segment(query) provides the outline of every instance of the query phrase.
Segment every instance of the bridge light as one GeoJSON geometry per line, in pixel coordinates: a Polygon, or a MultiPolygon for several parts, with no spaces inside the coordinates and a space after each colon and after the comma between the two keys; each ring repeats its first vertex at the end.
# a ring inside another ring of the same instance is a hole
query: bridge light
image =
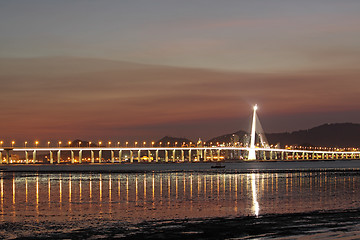
{"type": "Polygon", "coordinates": [[[15,142],[16,141],[12,141],[11,143],[12,147],[14,146],[15,142]]]}
{"type": "Polygon", "coordinates": [[[88,143],[89,145],[90,148],[92,143],[91,141],[88,143]]]}
{"type": "Polygon", "coordinates": [[[117,142],[118,147],[120,147],[120,142],[117,142]]]}
{"type": "Polygon", "coordinates": [[[100,140],[98,143],[99,148],[100,146],[101,148],[102,143],[100,140]]]}
{"type": "Polygon", "coordinates": [[[153,140],[151,143],[153,148],[155,142],[153,140]]]}
{"type": "Polygon", "coordinates": [[[47,142],[48,146],[49,148],[50,146],[50,141],[47,142]]]}
{"type": "Polygon", "coordinates": [[[58,143],[59,148],[61,146],[62,142],[60,140],[58,143]]]}
{"type": "Polygon", "coordinates": [[[35,141],[36,148],[38,146],[39,142],[40,141],[35,141]]]}
{"type": "Polygon", "coordinates": [[[28,142],[26,140],[24,143],[25,149],[28,142]]]}

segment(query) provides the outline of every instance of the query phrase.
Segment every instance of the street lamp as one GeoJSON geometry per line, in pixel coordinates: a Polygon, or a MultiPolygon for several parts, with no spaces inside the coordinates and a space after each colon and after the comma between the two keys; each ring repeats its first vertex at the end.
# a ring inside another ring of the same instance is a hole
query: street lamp
{"type": "Polygon", "coordinates": [[[92,142],[88,142],[89,147],[91,147],[92,142]]]}
{"type": "Polygon", "coordinates": [[[135,148],[137,146],[138,142],[136,140],[135,143],[135,148]]]}
{"type": "Polygon", "coordinates": [[[159,143],[159,144],[161,148],[162,142],[159,143]]]}
{"type": "Polygon", "coordinates": [[[167,142],[168,148],[170,144],[170,143],[171,142],[167,142]]]}
{"type": "Polygon", "coordinates": [[[100,140],[98,143],[99,145],[97,146],[101,147],[102,142],[100,140]]]}
{"type": "Polygon", "coordinates": [[[0,141],[0,144],[2,148],[3,142],[4,141],[0,141]]]}
{"type": "Polygon", "coordinates": [[[48,147],[50,147],[50,141],[46,142],[48,143],[48,147]]]}
{"type": "Polygon", "coordinates": [[[120,142],[117,142],[118,147],[120,147],[120,142]]]}
{"type": "Polygon", "coordinates": [[[37,141],[35,141],[35,146],[38,147],[39,142],[37,141]]]}
{"type": "Polygon", "coordinates": [[[12,141],[11,143],[12,145],[11,146],[13,147],[15,143],[15,141],[12,141]]]}
{"type": "Polygon", "coordinates": [[[126,147],[128,147],[128,143],[130,142],[126,141],[126,147]]]}
{"type": "Polygon", "coordinates": [[[111,147],[111,141],[108,142],[108,147],[111,147]]]}
{"type": "Polygon", "coordinates": [[[28,142],[26,140],[24,143],[25,149],[28,142]]]}
{"type": "Polygon", "coordinates": [[[62,143],[60,140],[58,143],[58,147],[60,147],[62,143]]]}
{"type": "Polygon", "coordinates": [[[71,142],[72,141],[68,141],[68,144],[70,148],[71,142]]]}
{"type": "Polygon", "coordinates": [[[81,147],[82,142],[80,140],[78,144],[79,144],[79,147],[81,147]]]}
{"type": "Polygon", "coordinates": [[[143,145],[144,148],[146,144],[146,143],[144,140],[143,145]]]}
{"type": "Polygon", "coordinates": [[[153,140],[151,143],[153,148],[155,142],[153,140]]]}

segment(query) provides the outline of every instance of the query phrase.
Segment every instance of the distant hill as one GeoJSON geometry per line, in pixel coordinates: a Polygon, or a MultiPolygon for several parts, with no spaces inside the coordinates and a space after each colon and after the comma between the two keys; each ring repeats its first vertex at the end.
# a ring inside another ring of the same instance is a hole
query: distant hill
{"type": "Polygon", "coordinates": [[[185,144],[189,144],[191,142],[195,142],[186,138],[182,138],[166,136],[162,138],[155,143],[155,146],[168,146],[166,145],[173,146],[181,146],[185,141],[185,144]]]}
{"type": "Polygon", "coordinates": [[[226,143],[231,142],[233,135],[235,135],[239,136],[240,141],[244,138],[245,134],[248,134],[244,131],[241,130],[233,133],[223,135],[216,137],[213,138],[208,140],[207,142],[217,143],[217,142],[221,143],[225,142],[226,143]]]}
{"type": "MultiPolygon", "coordinates": [[[[325,124],[306,130],[301,130],[292,132],[276,133],[267,133],[265,134],[269,144],[275,144],[279,143],[283,147],[286,145],[311,146],[341,147],[356,147],[360,146],[360,124],[348,123],[335,123],[333,124],[325,124]]],[[[240,140],[244,139],[244,135],[249,133],[242,131],[237,131],[237,132],[216,137],[208,140],[208,142],[230,142],[233,134],[238,135],[240,140]]]]}
{"type": "Polygon", "coordinates": [[[284,145],[296,145],[336,147],[356,147],[360,146],[360,124],[348,123],[337,123],[333,124],[325,124],[306,130],[302,130],[296,131],[289,133],[277,133],[265,134],[270,144],[280,143],[282,147],[284,145]]]}

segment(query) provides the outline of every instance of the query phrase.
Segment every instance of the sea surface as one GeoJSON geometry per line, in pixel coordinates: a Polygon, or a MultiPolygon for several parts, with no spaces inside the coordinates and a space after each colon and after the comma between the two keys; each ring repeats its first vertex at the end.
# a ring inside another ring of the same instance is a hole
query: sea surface
{"type": "Polygon", "coordinates": [[[186,163],[181,171],[181,164],[173,164],[173,172],[170,164],[158,165],[158,171],[139,170],[139,165],[132,165],[137,171],[117,172],[0,172],[0,238],[5,239],[231,239],[267,239],[271,238],[294,239],[310,238],[323,239],[360,239],[360,174],[358,166],[360,161],[347,161],[317,162],[311,168],[311,162],[297,163],[289,167],[276,167],[279,163],[253,163],[256,167],[244,168],[242,164],[231,163],[222,169],[212,169],[209,164],[193,164],[193,169],[186,163]]]}

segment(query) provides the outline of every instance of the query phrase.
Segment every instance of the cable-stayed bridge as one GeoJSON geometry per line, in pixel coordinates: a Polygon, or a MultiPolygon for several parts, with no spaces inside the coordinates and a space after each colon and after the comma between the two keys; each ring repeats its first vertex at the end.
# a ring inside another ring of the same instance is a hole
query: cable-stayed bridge
{"type": "Polygon", "coordinates": [[[109,146],[99,147],[92,147],[89,143],[89,147],[80,147],[67,146],[61,147],[59,142],[59,147],[37,147],[38,143],[36,141],[36,147],[15,147],[13,141],[11,147],[2,147],[1,141],[0,154],[0,164],[22,163],[26,164],[33,163],[47,163],[51,164],[70,163],[103,163],[107,162],[112,163],[157,162],[196,162],[205,161],[218,162],[226,159],[250,161],[258,160],[267,161],[306,160],[326,160],[349,159],[360,159],[360,151],[354,148],[352,149],[309,149],[275,148],[271,147],[266,143],[265,136],[256,129],[260,127],[256,123],[257,115],[256,117],[257,106],[255,105],[253,109],[252,125],[249,144],[242,146],[235,143],[222,144],[203,146],[202,142],[191,146],[167,146],[154,146],[154,142],[150,147],[142,146],[136,147],[113,147],[109,146]],[[258,133],[259,143],[255,144],[257,132],[258,133]],[[47,161],[40,161],[39,156],[40,156],[47,161]],[[104,157],[105,155],[110,157],[104,157]]]}

